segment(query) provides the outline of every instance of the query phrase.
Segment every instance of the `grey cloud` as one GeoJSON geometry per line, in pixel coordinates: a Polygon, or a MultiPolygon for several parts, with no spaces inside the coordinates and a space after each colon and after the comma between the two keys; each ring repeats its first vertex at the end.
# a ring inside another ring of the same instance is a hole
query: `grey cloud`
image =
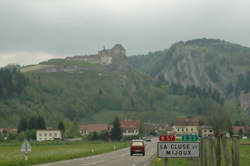
{"type": "Polygon", "coordinates": [[[167,48],[172,44],[180,40],[185,40],[204,37],[213,38],[220,38],[247,46],[250,46],[250,10],[250,0],[240,1],[232,0],[190,0],[186,1],[180,0],[78,0],[19,0],[0,0],[0,56],[6,54],[14,54],[17,56],[25,56],[19,52],[29,52],[42,56],[41,52],[47,55],[51,55],[59,57],[69,56],[80,53],[87,54],[96,52],[104,46],[111,47],[116,43],[121,43],[126,47],[128,55],[143,53],[167,48]]]}

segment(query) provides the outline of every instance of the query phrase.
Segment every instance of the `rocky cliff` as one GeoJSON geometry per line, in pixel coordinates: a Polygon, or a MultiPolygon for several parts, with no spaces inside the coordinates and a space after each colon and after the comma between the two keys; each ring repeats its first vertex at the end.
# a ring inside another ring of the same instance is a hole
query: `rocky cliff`
{"type": "MultiPolygon", "coordinates": [[[[156,80],[159,76],[164,76],[165,80],[171,83],[172,82],[183,85],[185,87],[194,85],[199,87],[216,89],[223,94],[232,92],[236,85],[239,75],[245,75],[250,69],[250,48],[242,46],[221,40],[213,39],[197,39],[184,42],[179,42],[171,46],[167,52],[160,52],[163,54],[160,56],[156,56],[157,62],[150,66],[150,68],[144,69],[149,74],[156,80]]],[[[139,56],[137,56],[137,61],[139,61],[139,56]]],[[[137,69],[133,65],[132,68],[137,69]]]]}

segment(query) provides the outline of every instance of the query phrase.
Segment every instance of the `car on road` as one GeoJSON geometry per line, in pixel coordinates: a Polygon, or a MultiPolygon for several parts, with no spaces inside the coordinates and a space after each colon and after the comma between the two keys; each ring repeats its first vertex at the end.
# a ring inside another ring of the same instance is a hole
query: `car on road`
{"type": "Polygon", "coordinates": [[[132,156],[134,154],[142,154],[144,157],[145,153],[145,144],[143,140],[132,140],[130,146],[130,155],[132,156]]]}
{"type": "Polygon", "coordinates": [[[151,137],[145,137],[145,141],[147,142],[151,142],[152,138],[151,140],[151,137]]]}

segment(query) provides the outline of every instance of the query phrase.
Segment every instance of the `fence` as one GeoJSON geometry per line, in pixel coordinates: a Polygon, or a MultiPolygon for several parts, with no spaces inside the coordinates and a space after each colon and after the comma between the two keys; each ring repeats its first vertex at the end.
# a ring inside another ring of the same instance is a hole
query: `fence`
{"type": "Polygon", "coordinates": [[[190,162],[190,166],[222,166],[222,156],[224,156],[225,166],[239,166],[240,161],[239,156],[239,136],[236,135],[232,136],[232,155],[230,156],[226,134],[225,135],[224,133],[219,136],[215,138],[214,136],[210,136],[207,138],[201,138],[200,140],[201,144],[201,148],[200,150],[201,154],[200,159],[191,159],[190,162]]]}

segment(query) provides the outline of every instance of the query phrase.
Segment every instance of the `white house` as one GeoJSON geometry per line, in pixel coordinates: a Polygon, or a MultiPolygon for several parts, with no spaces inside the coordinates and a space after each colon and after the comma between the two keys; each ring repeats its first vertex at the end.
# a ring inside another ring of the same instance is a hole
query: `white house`
{"type": "Polygon", "coordinates": [[[202,125],[204,126],[201,126],[199,127],[201,132],[201,136],[204,137],[211,136],[209,135],[214,135],[214,131],[212,127],[210,126],[202,125]]]}
{"type": "Polygon", "coordinates": [[[61,131],[57,129],[40,129],[36,131],[36,135],[37,141],[52,141],[56,139],[60,139],[62,138],[61,131]]]}
{"type": "Polygon", "coordinates": [[[176,120],[173,121],[173,126],[172,126],[175,133],[176,131],[176,136],[179,137],[186,134],[193,134],[198,135],[198,129],[199,121],[197,119],[190,117],[177,117],[176,120]]]}

